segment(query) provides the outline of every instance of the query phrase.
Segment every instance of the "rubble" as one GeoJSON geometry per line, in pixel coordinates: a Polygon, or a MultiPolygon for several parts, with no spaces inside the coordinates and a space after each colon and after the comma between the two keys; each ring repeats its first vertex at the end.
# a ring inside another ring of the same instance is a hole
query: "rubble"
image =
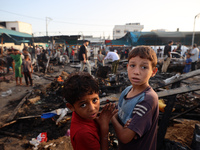
{"type": "MultiPolygon", "coordinates": [[[[66,109],[65,101],[62,96],[62,86],[63,82],[73,70],[70,71],[66,69],[58,73],[54,72],[55,75],[39,73],[34,73],[34,81],[44,79],[49,81],[45,84],[35,82],[33,88],[28,90],[25,94],[18,99],[7,104],[8,109],[14,110],[7,118],[3,124],[0,124],[0,150],[2,148],[9,147],[9,142],[17,143],[17,149],[33,149],[29,142],[31,139],[37,137],[39,133],[47,132],[48,141],[37,145],[38,149],[72,149],[70,139],[67,135],[69,131],[71,119],[71,113],[70,111],[64,114],[59,122],[55,122],[59,119],[59,115],[54,116],[46,119],[41,118],[42,114],[59,109],[66,109]]],[[[160,97],[162,97],[167,107],[169,101],[165,96],[176,94],[176,100],[174,103],[175,110],[171,114],[169,118],[169,126],[166,133],[165,138],[180,144],[178,145],[190,147],[191,145],[194,127],[196,123],[199,123],[199,117],[200,109],[198,105],[199,97],[195,96],[192,91],[200,90],[197,82],[191,86],[191,78],[195,78],[198,71],[197,69],[196,73],[192,72],[175,78],[173,81],[163,82],[168,78],[170,78],[176,75],[176,73],[169,73],[163,74],[159,73],[150,80],[150,84],[156,91],[160,97]],[[180,81],[184,81],[176,89],[172,89],[171,84],[176,84],[180,81]],[[182,118],[193,119],[191,120],[182,120],[178,118],[182,118]],[[184,112],[190,110],[190,111],[185,113],[184,112]]],[[[96,71],[95,77],[98,78],[100,87],[100,105],[101,109],[105,104],[112,102],[117,104],[120,93],[127,85],[130,85],[126,71],[122,71],[116,75],[109,74],[110,67],[104,67],[96,71]]],[[[112,126],[110,123],[110,130],[109,137],[110,149],[117,149],[118,142],[112,126]]],[[[160,112],[160,117],[159,125],[165,112],[160,112]]],[[[195,79],[199,82],[199,77],[195,79]]],[[[16,90],[24,90],[20,88],[16,90]]]]}

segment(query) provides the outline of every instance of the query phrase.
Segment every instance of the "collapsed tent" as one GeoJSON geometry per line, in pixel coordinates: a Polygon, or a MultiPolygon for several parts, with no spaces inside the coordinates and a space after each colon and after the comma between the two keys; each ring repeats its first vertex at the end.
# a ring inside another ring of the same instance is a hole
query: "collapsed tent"
{"type": "Polygon", "coordinates": [[[69,36],[65,35],[55,36],[46,36],[34,37],[30,34],[19,32],[3,28],[0,28],[0,42],[4,44],[5,43],[15,43],[16,45],[20,45],[22,43],[51,43],[49,42],[56,43],[65,43],[71,45],[76,45],[78,42],[79,37],[80,39],[80,35],[75,35],[69,36]]]}
{"type": "Polygon", "coordinates": [[[80,37],[80,35],[75,35],[69,36],[65,35],[62,35],[58,36],[47,36],[33,37],[34,42],[33,40],[33,42],[38,43],[51,43],[49,42],[56,43],[66,43],[68,45],[76,45],[78,41],[78,40],[80,37]]]}
{"type": "Polygon", "coordinates": [[[30,40],[32,37],[32,35],[26,33],[18,32],[16,31],[3,28],[0,28],[0,42],[3,43],[15,43],[16,45],[20,45],[22,43],[26,43],[30,42],[30,40]]]}
{"type": "MultiPolygon", "coordinates": [[[[144,45],[163,45],[167,44],[170,40],[173,40],[175,42],[180,42],[184,45],[191,45],[192,41],[193,32],[158,32],[152,31],[154,32],[129,32],[123,37],[119,39],[113,40],[105,40],[105,44],[108,45],[119,45],[123,46],[125,45],[129,46],[144,45]]],[[[197,45],[200,45],[200,32],[195,32],[195,36],[194,41],[197,45]]]]}

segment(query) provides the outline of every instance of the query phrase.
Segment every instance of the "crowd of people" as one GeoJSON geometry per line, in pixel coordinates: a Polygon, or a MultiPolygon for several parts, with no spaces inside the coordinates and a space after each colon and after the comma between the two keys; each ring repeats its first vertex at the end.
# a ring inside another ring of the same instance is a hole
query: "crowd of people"
{"type": "MultiPolygon", "coordinates": [[[[16,84],[21,86],[21,79],[22,75],[20,74],[19,65],[22,69],[22,62],[26,59],[25,57],[27,54],[31,63],[28,64],[32,64],[35,62],[45,70],[46,64],[49,58],[50,59],[55,62],[54,65],[59,63],[70,62],[70,60],[73,64],[75,60],[79,60],[81,65],[80,70],[82,72],[86,66],[88,73],[91,74],[91,66],[89,60],[92,57],[94,57],[94,50],[92,47],[90,50],[90,57],[88,57],[88,51],[89,41],[85,41],[82,46],[68,46],[65,48],[59,45],[55,48],[51,50],[50,46],[45,49],[41,46],[38,45],[34,46],[30,45],[26,47],[20,52],[12,47],[8,49],[4,46],[4,51],[7,55],[6,59],[7,63],[7,72],[8,74],[10,69],[14,65],[12,63],[14,59],[15,64],[15,68],[16,84]],[[21,59],[17,57],[21,56],[21,59]],[[17,81],[19,77],[19,82],[17,81]]],[[[112,73],[116,75],[118,68],[120,60],[127,59],[129,52],[132,48],[130,47],[115,47],[111,46],[109,47],[103,47],[98,50],[97,59],[97,67],[105,66],[105,60],[110,59],[112,62],[112,73]]],[[[171,52],[177,52],[181,54],[181,43],[178,41],[176,49],[172,49],[173,41],[169,41],[167,45],[162,49],[159,47],[156,52],[157,58],[161,58],[161,53],[163,53],[162,56],[164,59],[161,71],[164,73],[168,71],[167,70],[171,60],[171,52]]],[[[189,71],[193,71],[197,69],[197,63],[199,59],[199,50],[196,44],[194,44],[192,49],[188,49],[183,56],[186,56],[185,67],[183,70],[183,73],[188,73],[189,71]]],[[[26,70],[30,70],[30,75],[32,71],[33,73],[32,65],[26,70]]],[[[26,76],[26,84],[27,82],[27,77],[31,80],[31,74],[30,76],[26,76]]],[[[32,85],[30,81],[28,82],[32,85]]]]}

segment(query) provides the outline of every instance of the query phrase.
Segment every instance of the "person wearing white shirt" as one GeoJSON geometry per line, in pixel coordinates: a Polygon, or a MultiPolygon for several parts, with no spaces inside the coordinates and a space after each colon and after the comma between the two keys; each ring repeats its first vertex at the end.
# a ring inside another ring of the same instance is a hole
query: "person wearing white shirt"
{"type": "Polygon", "coordinates": [[[191,70],[192,71],[196,70],[196,64],[198,60],[199,50],[197,47],[197,44],[195,44],[194,43],[193,48],[190,53],[191,53],[191,57],[190,58],[192,59],[191,70]]]}
{"type": "Polygon", "coordinates": [[[119,62],[120,59],[118,54],[116,53],[116,49],[115,51],[109,51],[104,59],[111,59],[112,61],[112,73],[115,74],[116,74],[118,68],[119,62]]]}

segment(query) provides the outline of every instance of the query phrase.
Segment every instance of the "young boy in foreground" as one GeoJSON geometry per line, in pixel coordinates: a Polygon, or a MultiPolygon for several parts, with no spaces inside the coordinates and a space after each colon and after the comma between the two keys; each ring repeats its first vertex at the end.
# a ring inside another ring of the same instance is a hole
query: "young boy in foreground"
{"type": "Polygon", "coordinates": [[[156,54],[153,49],[147,46],[138,46],[131,51],[128,56],[128,63],[127,65],[128,77],[132,85],[126,88],[122,93],[119,99],[118,108],[118,114],[114,115],[111,120],[115,130],[117,136],[119,140],[119,150],[156,150],[157,132],[157,127],[159,111],[158,104],[158,97],[154,90],[150,87],[149,83],[149,79],[155,75],[157,71],[156,65],[157,63],[157,59],[156,54]]]}
{"type": "Polygon", "coordinates": [[[109,126],[109,122],[112,117],[117,111],[114,104],[107,104],[103,109],[99,116],[97,116],[99,112],[100,103],[99,96],[99,90],[98,83],[89,73],[83,72],[78,72],[70,75],[67,79],[64,84],[64,98],[68,101],[67,106],[71,111],[73,111],[71,124],[70,131],[70,136],[72,145],[75,150],[108,150],[108,138],[109,126]]]}

